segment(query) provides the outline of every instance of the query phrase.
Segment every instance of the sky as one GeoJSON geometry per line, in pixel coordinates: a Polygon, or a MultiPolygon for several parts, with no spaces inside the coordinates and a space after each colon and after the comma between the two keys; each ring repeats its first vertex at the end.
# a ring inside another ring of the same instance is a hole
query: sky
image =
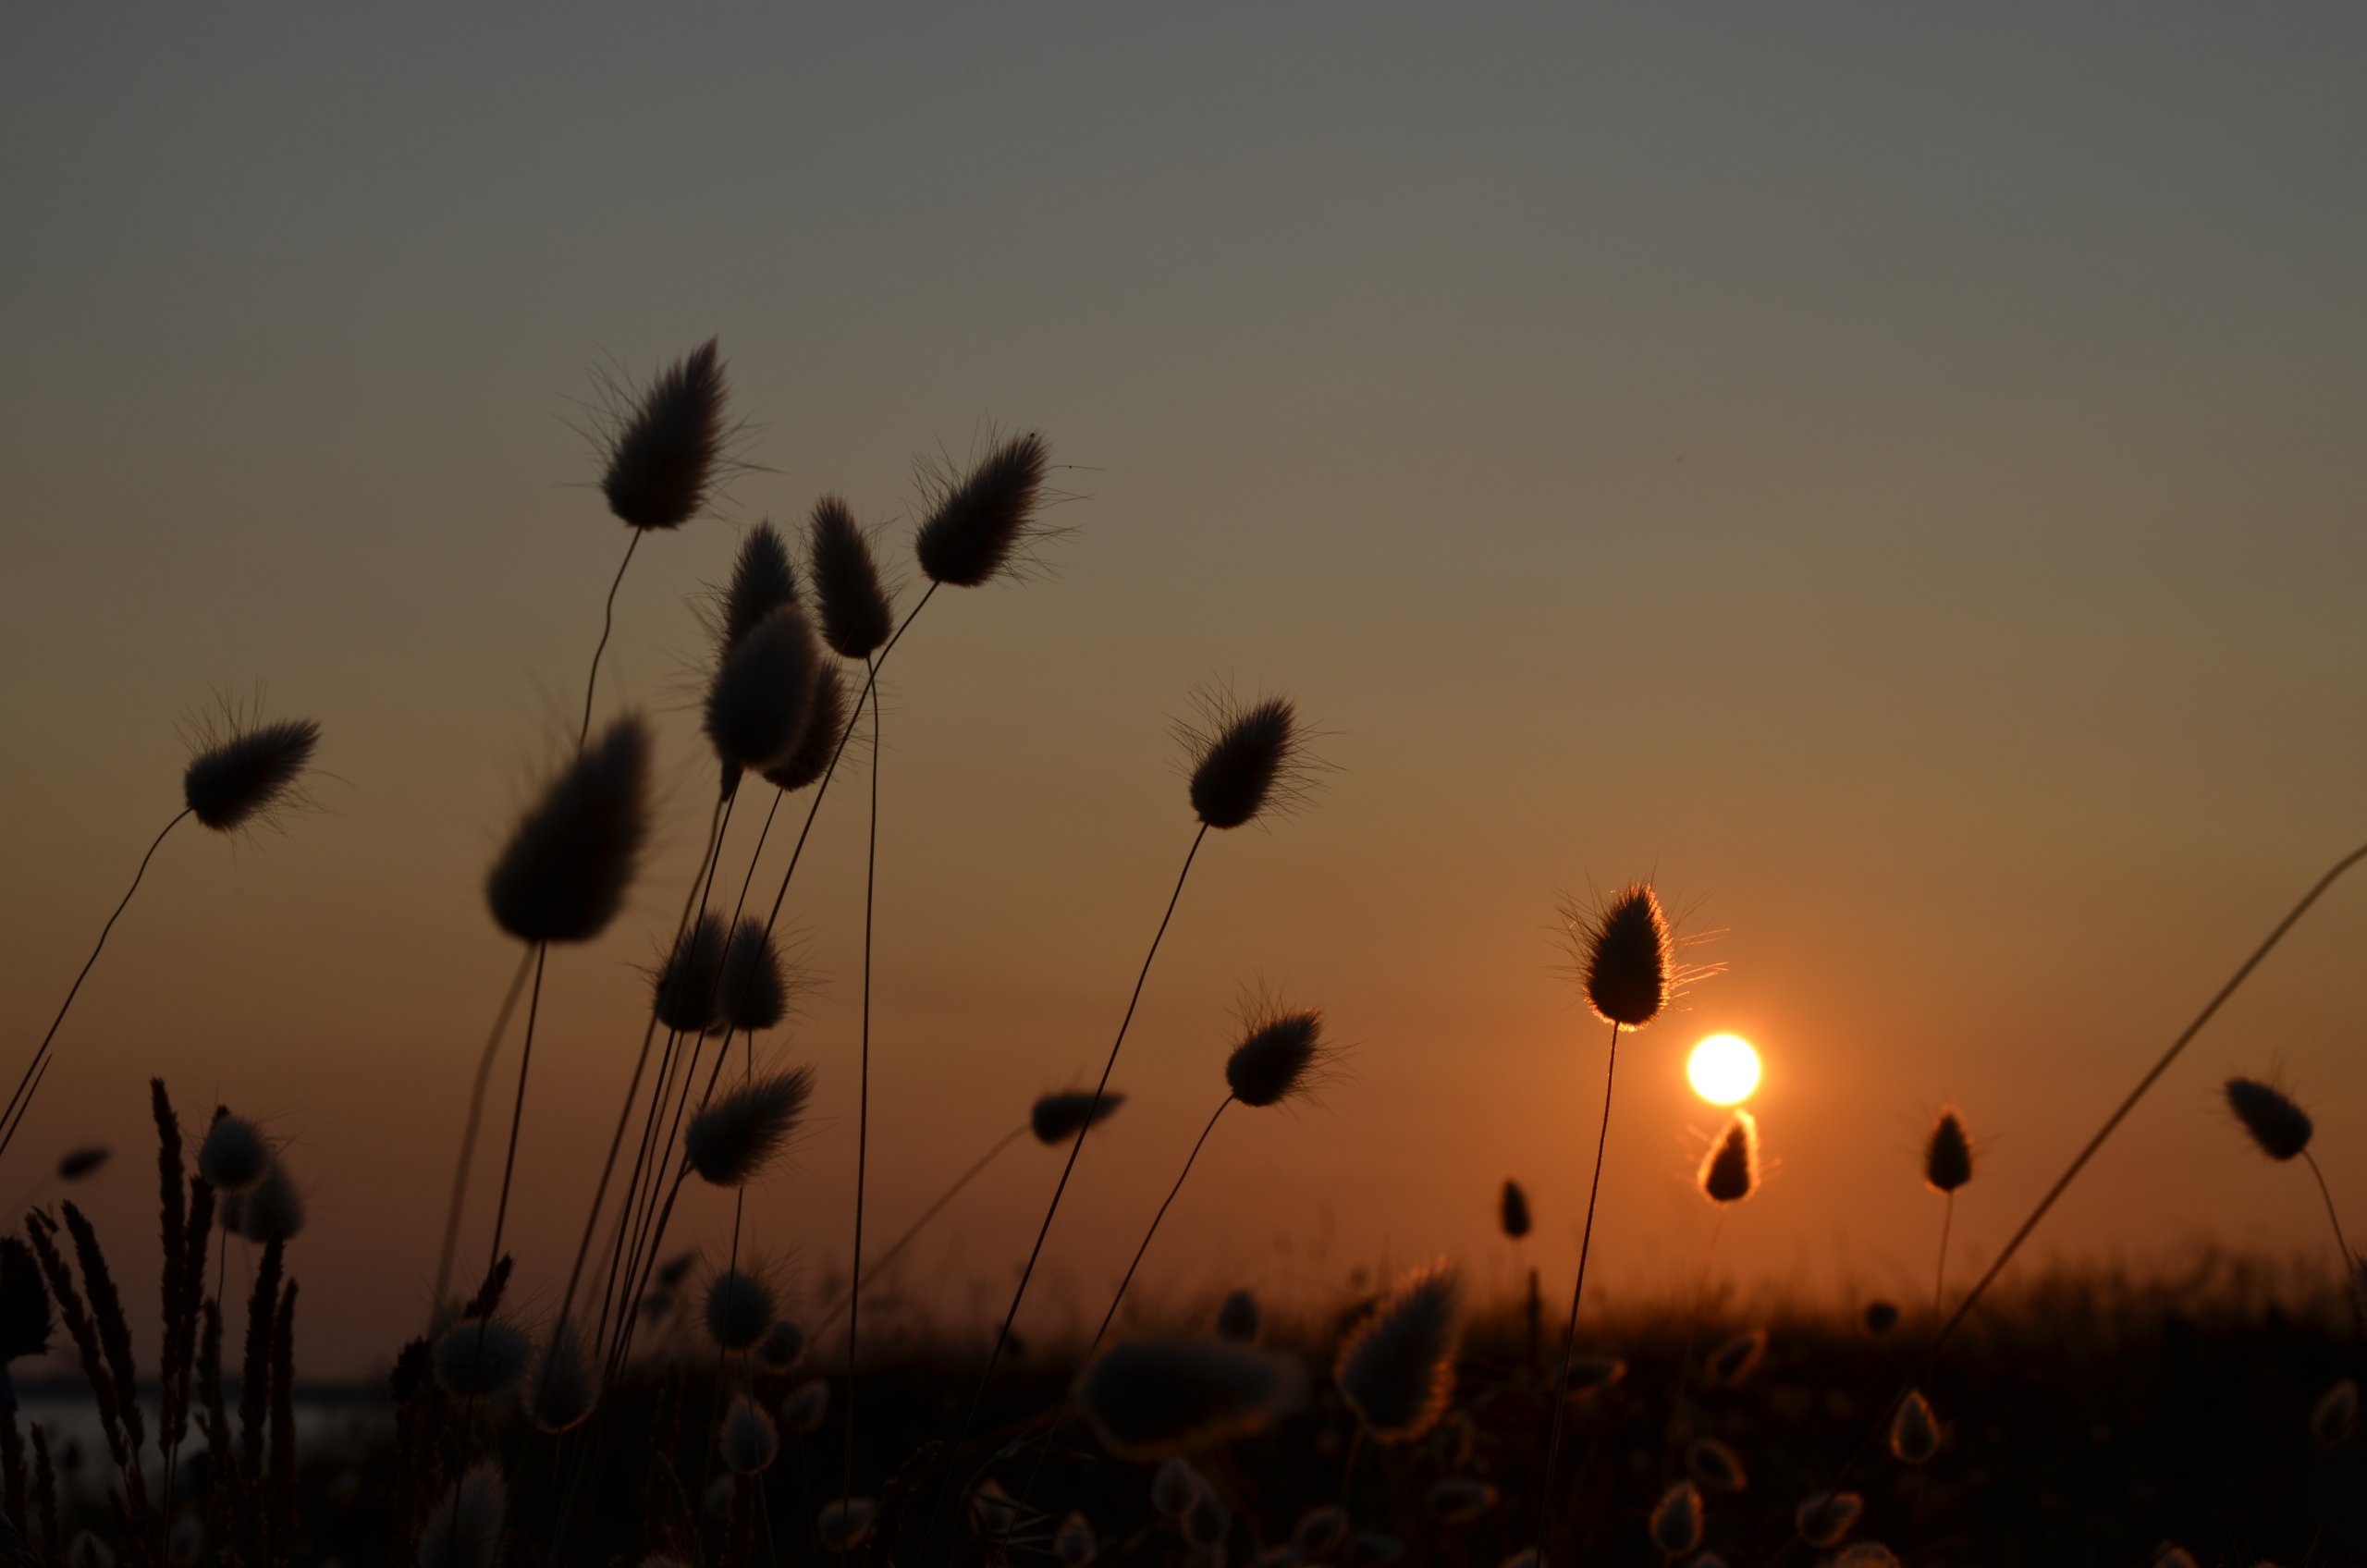
{"type": "MultiPolygon", "coordinates": [[[[143,1079],[161,1073],[190,1120],[221,1102],[266,1124],[312,1200],[297,1259],[315,1371],[381,1363],[423,1318],[471,1068],[519,954],[485,914],[483,874],[570,730],[625,530],[602,508],[584,401],[719,336],[746,463],[712,517],[643,545],[619,592],[595,712],[648,711],[661,729],[657,842],[613,929],[550,959],[510,1222],[527,1307],[550,1310],[641,1032],[647,976],[699,858],[714,772],[695,727],[709,648],[697,611],[748,526],[842,492],[903,565],[923,462],[1042,430],[1065,496],[1038,579],[938,595],[889,667],[880,755],[868,1206],[875,1249],[1050,1089],[1092,1082],[1194,827],[1171,728],[1209,681],[1298,701],[1331,771],[1301,812],[1212,839],[1196,862],[1114,1074],[1129,1102],[1087,1145],[1022,1330],[1088,1325],[1216,1101],[1245,987],[1321,1009],[1348,1054],[1317,1105],[1225,1116],[1145,1264],[1145,1307],[1179,1314],[1235,1285],[1308,1305],[1440,1255],[1499,1292],[1527,1264],[1566,1292],[1602,1105],[1605,1035],[1564,974],[1563,900],[1650,876],[1717,973],[1621,1050],[1588,1297],[1617,1305],[1711,1280],[1738,1292],[1928,1300],[1941,1204],[1917,1182],[1918,1142],[1941,1104],[1961,1106],[1980,1151],[1954,1219],[1959,1278],[1997,1248],[2100,1119],[2310,881],[2367,835],[2367,14],[2338,5],[1761,8],[1371,6],[350,12],[19,7],[0,23],[0,1034],[27,1058],[178,791],[189,734],[227,699],[324,725],[311,808],[247,839],[169,838],[59,1035],[57,1061],[0,1182],[29,1199],[61,1150],[103,1142],[118,1158],[81,1194],[142,1295],[153,1216],[143,1079]],[[1686,1089],[1685,1048],[1730,1029],[1763,1050],[1764,1190],[1721,1223],[1688,1182],[1722,1116],[1686,1089]],[[1522,1258],[1492,1228],[1502,1179],[1528,1188],[1539,1224],[1522,1258]]],[[[2307,1173],[2255,1156],[2217,1105],[2225,1076],[2277,1072],[2318,1115],[2325,1180],[2367,1230],[2366,880],[2332,891],[2140,1106],[2017,1263],[2178,1269],[2214,1246],[2329,1273],[2333,1246],[2307,1173]]],[[[845,1268],[855,1156],[866,766],[827,799],[788,905],[805,1003],[767,1050],[819,1073],[813,1124],[749,1207],[749,1245],[812,1301],[845,1268]]],[[[1023,1144],[949,1211],[904,1274],[914,1311],[957,1322],[999,1313],[1059,1163],[1023,1144]]],[[[730,1207],[693,1194],[680,1233],[719,1248],[730,1207]]],[[[479,1182],[462,1257],[490,1244],[492,1185],[479,1182]]]]}

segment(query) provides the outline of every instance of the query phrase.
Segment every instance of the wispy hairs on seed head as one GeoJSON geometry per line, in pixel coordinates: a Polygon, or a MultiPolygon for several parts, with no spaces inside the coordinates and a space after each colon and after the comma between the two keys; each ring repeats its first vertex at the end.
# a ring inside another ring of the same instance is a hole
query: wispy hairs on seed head
{"type": "Polygon", "coordinates": [[[586,941],[599,935],[618,913],[638,864],[648,831],[650,734],[644,720],[630,715],[614,722],[558,774],[521,820],[488,876],[486,897],[497,924],[511,936],[530,943],[586,941]]]}
{"type": "Polygon", "coordinates": [[[300,779],[311,764],[320,738],[320,725],[310,719],[258,721],[226,704],[221,714],[198,732],[184,775],[184,803],[203,826],[219,832],[232,832],[270,820],[280,808],[301,803],[300,779]]]}
{"type": "Polygon", "coordinates": [[[1679,1481],[1664,1491],[1649,1516],[1648,1528],[1652,1544],[1664,1554],[1673,1557],[1691,1552],[1700,1545],[1704,1524],[1704,1507],[1699,1492],[1690,1481],[1679,1481]]]}
{"type": "Polygon", "coordinates": [[[1106,1090],[1097,1097],[1091,1091],[1058,1091],[1039,1096],[1031,1107],[1030,1128],[1036,1141],[1049,1146],[1065,1143],[1088,1124],[1098,1124],[1108,1118],[1127,1100],[1125,1094],[1106,1090]]]}
{"type": "Polygon", "coordinates": [[[660,967],[653,984],[653,1011],[658,1022],[673,1032],[694,1035],[709,1030],[722,1021],[717,1001],[722,969],[728,944],[722,916],[703,911],[689,927],[680,932],[674,948],[660,967]]]}
{"type": "Polygon", "coordinates": [[[718,1441],[719,1454],[727,1469],[738,1476],[756,1476],[769,1467],[779,1452],[779,1435],[772,1418],[744,1391],[734,1398],[724,1418],[718,1441]]]}
{"type": "Polygon", "coordinates": [[[823,639],[833,651],[849,659],[866,659],[885,644],[893,630],[891,600],[878,570],[868,535],[843,498],[827,495],[814,506],[808,531],[809,574],[820,617],[823,639]]]}
{"type": "Polygon", "coordinates": [[[733,930],[723,957],[717,994],[718,1011],[724,1023],[735,1030],[752,1035],[775,1026],[788,1014],[790,989],[785,963],[764,921],[746,915],[733,930]]]}
{"type": "Polygon", "coordinates": [[[1951,1105],[1940,1110],[1927,1137],[1924,1153],[1924,1179],[1932,1189],[1947,1194],[1968,1183],[1973,1174],[1973,1148],[1960,1113],[1951,1105]]]}
{"type": "Polygon", "coordinates": [[[104,1145],[89,1145],[70,1150],[58,1159],[55,1173],[61,1182],[74,1182],[87,1177],[104,1165],[110,1157],[112,1151],[104,1145]]]}
{"type": "Polygon", "coordinates": [[[1455,1357],[1462,1330],[1458,1276],[1447,1266],[1439,1264],[1414,1270],[1350,1334],[1338,1351],[1333,1375],[1343,1399],[1367,1432],[1384,1444],[1420,1439],[1444,1415],[1453,1392],[1455,1357]]]}
{"type": "Polygon", "coordinates": [[[796,572],[782,537],[768,520],[759,522],[743,536],[736,555],[730,582],[720,596],[715,620],[718,662],[727,657],[745,635],[776,610],[797,602],[796,572]]]}
{"type": "Polygon", "coordinates": [[[600,1371],[579,1329],[570,1328],[544,1336],[521,1391],[521,1402],[531,1423],[544,1433],[554,1436],[569,1431],[587,1421],[598,1403],[601,1389],[600,1371]]]}
{"type": "Polygon", "coordinates": [[[793,792],[817,782],[828,770],[847,732],[848,697],[845,680],[837,666],[824,661],[817,666],[808,701],[808,717],[800,741],[784,757],[762,770],[765,780],[786,792],[793,792]]]}
{"type": "Polygon", "coordinates": [[[1795,1515],[1796,1527],[1803,1539],[1813,1548],[1829,1549],[1837,1546],[1856,1525],[1864,1510],[1863,1497],[1851,1491],[1813,1494],[1799,1504],[1795,1515]]]}
{"type": "Polygon", "coordinates": [[[757,1270],[734,1268],[719,1270],[707,1284],[701,1319],[709,1339],[722,1351],[748,1352],[763,1341],[776,1321],[777,1305],[772,1289],[757,1270]]]}
{"type": "Polygon", "coordinates": [[[273,1148],[254,1123],[219,1108],[200,1145],[196,1160],[199,1173],[221,1194],[242,1194],[255,1187],[267,1176],[274,1160],[273,1148]]]}
{"type": "Polygon", "coordinates": [[[677,529],[705,509],[712,497],[724,458],[727,381],[717,340],[711,338],[657,374],[638,395],[629,395],[612,377],[595,372],[595,385],[606,406],[603,416],[604,471],[600,484],[611,512],[632,527],[646,531],[677,529]]]}
{"type": "Polygon", "coordinates": [[[1304,1377],[1294,1360],[1229,1341],[1160,1339],[1123,1342],[1104,1351],[1085,1368],[1077,1384],[1078,1404],[1105,1449],[1122,1459],[1149,1461],[1255,1433],[1295,1405],[1303,1390],[1304,1377]]]}
{"type": "Polygon", "coordinates": [[[261,1182],[248,1191],[223,1195],[216,1213],[223,1230],[261,1246],[274,1240],[293,1240],[304,1229],[308,1210],[283,1155],[276,1156],[261,1182]]]}
{"type": "Polygon", "coordinates": [[[470,1470],[448,1490],[422,1530],[418,1545],[419,1568],[492,1568],[499,1557],[507,1500],[506,1483],[497,1465],[485,1462],[470,1470]]]}
{"type": "Polygon", "coordinates": [[[1233,1098],[1247,1106],[1261,1108],[1309,1097],[1327,1078],[1338,1050],[1327,1038],[1320,1010],[1284,1008],[1267,996],[1252,993],[1244,997],[1241,1035],[1226,1061],[1226,1080],[1233,1098]]]}
{"type": "Polygon", "coordinates": [[[1626,1031],[1640,1030],[1658,1017],[1697,973],[1680,965],[1672,926],[1650,882],[1637,880],[1588,903],[1565,897],[1561,910],[1573,960],[1572,967],[1597,1018],[1626,1031]]]}
{"type": "Polygon", "coordinates": [[[2267,1082],[2233,1076],[2225,1084],[2225,1096],[2231,1111],[2256,1145],[2272,1159],[2284,1163],[2305,1152],[2314,1133],[2312,1119],[2285,1091],[2267,1082]]]}
{"type": "Polygon", "coordinates": [[[1010,573],[1027,561],[1030,544],[1044,533],[1037,517],[1050,455],[1043,436],[1029,431],[999,443],[964,474],[924,471],[924,483],[931,493],[925,520],[915,536],[915,551],[923,571],[935,582],[969,588],[1010,573]]]}
{"type": "Polygon", "coordinates": [[[792,603],[777,607],[742,637],[716,670],[705,704],[704,729],[729,778],[731,770],[762,772],[787,760],[802,742],[810,722],[816,674],[824,663],[804,612],[792,603]]]}
{"type": "Polygon", "coordinates": [[[1217,1315],[1216,1329],[1220,1338],[1241,1343],[1255,1343],[1258,1338],[1261,1323],[1261,1312],[1256,1296],[1246,1289],[1234,1289],[1223,1297],[1217,1315]]]}
{"type": "Polygon", "coordinates": [[[1902,1464],[1916,1467],[1927,1463],[1937,1453],[1941,1440],[1941,1427],[1932,1406],[1919,1390],[1910,1390],[1895,1412],[1887,1435],[1887,1444],[1894,1458],[1902,1464]]]}
{"type": "Polygon", "coordinates": [[[1262,818],[1287,814],[1308,799],[1326,766],[1311,756],[1306,745],[1310,733],[1291,700],[1281,696],[1243,702],[1222,686],[1208,685],[1192,693],[1192,715],[1176,722],[1175,734],[1185,753],[1190,803],[1199,820],[1211,828],[1231,829],[1262,818]]]}
{"type": "Polygon", "coordinates": [[[1748,1473],[1740,1455],[1729,1445],[1715,1438],[1697,1438],[1686,1449],[1687,1470],[1700,1485],[1723,1491],[1741,1491],[1748,1488],[1748,1473]]]}
{"type": "Polygon", "coordinates": [[[723,1095],[693,1117],[684,1134],[685,1156],[691,1168],[708,1183],[729,1189],[746,1185],[786,1145],[803,1119],[811,1100],[814,1074],[808,1066],[762,1075],[723,1095]]]}
{"type": "Polygon", "coordinates": [[[1723,1207],[1742,1201],[1755,1194],[1760,1179],[1758,1129],[1750,1112],[1737,1109],[1709,1151],[1698,1173],[1698,1185],[1705,1199],[1723,1207]]]}

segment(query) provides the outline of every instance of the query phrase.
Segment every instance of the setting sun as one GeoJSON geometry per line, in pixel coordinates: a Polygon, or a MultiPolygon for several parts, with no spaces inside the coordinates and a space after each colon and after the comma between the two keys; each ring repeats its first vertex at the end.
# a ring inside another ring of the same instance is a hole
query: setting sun
{"type": "Polygon", "coordinates": [[[1749,1042],[1733,1034],[1719,1034],[1703,1039],[1695,1047],[1688,1059],[1686,1070],[1691,1087],[1706,1101],[1722,1106],[1736,1105],[1748,1098],[1757,1088],[1760,1076],[1760,1056],[1749,1042]]]}

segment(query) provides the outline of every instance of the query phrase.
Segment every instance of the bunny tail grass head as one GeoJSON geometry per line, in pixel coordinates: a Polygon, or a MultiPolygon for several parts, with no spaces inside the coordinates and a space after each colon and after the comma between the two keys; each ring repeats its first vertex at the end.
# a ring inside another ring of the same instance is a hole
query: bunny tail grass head
{"type": "Polygon", "coordinates": [[[835,1553],[850,1552],[869,1539],[877,1513],[874,1501],[868,1498],[851,1497],[837,1500],[825,1505],[817,1513],[816,1533],[824,1550],[835,1553]]]}
{"type": "Polygon", "coordinates": [[[586,941],[599,935],[619,912],[637,865],[648,828],[649,729],[642,718],[628,715],[594,739],[556,778],[521,821],[488,876],[487,898],[497,923],[511,936],[530,943],[586,941]]]}
{"type": "Polygon", "coordinates": [[[1758,1132],[1755,1120],[1748,1110],[1737,1109],[1707,1154],[1698,1174],[1698,1186],[1707,1200],[1723,1207],[1742,1201],[1755,1194],[1760,1178],[1758,1132]]]}
{"type": "Polygon", "coordinates": [[[1652,1544],[1663,1553],[1674,1558],[1692,1551],[1699,1547],[1704,1526],[1704,1508],[1700,1493],[1690,1481],[1680,1481],[1665,1490],[1649,1515],[1648,1527],[1652,1544]]]}
{"type": "Polygon", "coordinates": [[[1862,1497],[1853,1491],[1814,1494],[1801,1502],[1795,1513],[1795,1524],[1800,1537],[1812,1547],[1829,1549],[1839,1545],[1856,1526],[1865,1509],[1862,1497]]]}
{"type": "Polygon", "coordinates": [[[1150,1501],[1153,1512],[1164,1519],[1179,1520],[1187,1514],[1207,1488],[1206,1482],[1190,1462],[1180,1455],[1171,1455],[1161,1462],[1154,1473],[1150,1491],[1150,1501]]]}
{"type": "Polygon", "coordinates": [[[758,1275],[734,1268],[718,1272],[708,1285],[703,1307],[703,1323],[709,1339],[723,1351],[748,1353],[764,1341],[776,1320],[777,1305],[771,1289],[758,1275]]]}
{"type": "Polygon", "coordinates": [[[715,1027],[721,1020],[718,999],[721,972],[728,944],[722,916],[703,911],[690,927],[680,934],[674,949],[659,970],[653,987],[653,1013],[668,1029],[693,1035],[715,1027]]]}
{"type": "Polygon", "coordinates": [[[1220,1338],[1238,1343],[1256,1343],[1259,1334],[1262,1316],[1257,1297],[1246,1289],[1237,1289],[1229,1292],[1220,1302],[1216,1321],[1216,1329],[1220,1338]]]}
{"type": "Polygon", "coordinates": [[[1503,1182],[1500,1197],[1499,1213],[1500,1226],[1504,1235],[1512,1240],[1520,1240],[1529,1234],[1532,1228],[1532,1216],[1525,1192],[1515,1181],[1508,1179],[1503,1182]]]}
{"type": "Polygon", "coordinates": [[[2226,1082],[2225,1093],[2228,1107],[2257,1146],[2272,1159],[2282,1162],[2296,1158],[2307,1149],[2313,1133],[2312,1120],[2288,1095],[2266,1082],[2234,1076],[2226,1082]]]}
{"type": "Polygon", "coordinates": [[[1087,1091],[1061,1091],[1045,1095],[1035,1100],[1030,1116],[1030,1128],[1037,1142],[1051,1147],[1073,1138],[1084,1127],[1104,1121],[1124,1103],[1126,1096],[1115,1091],[1105,1091],[1098,1096],[1087,1091]]]}
{"type": "Polygon", "coordinates": [[[219,1109],[199,1148],[196,1162],[199,1173],[221,1194],[231,1194],[249,1193],[266,1177],[274,1162],[273,1149],[253,1123],[219,1109]]]}
{"type": "Polygon", "coordinates": [[[1576,971],[1595,1016],[1624,1030],[1640,1030],[1659,1016],[1674,996],[1683,975],[1672,928],[1650,882],[1635,882],[1613,893],[1588,908],[1568,901],[1563,909],[1576,957],[1576,971]]]}
{"type": "Polygon", "coordinates": [[[1000,443],[964,476],[941,485],[914,540],[921,569],[933,582],[956,586],[976,586],[1011,569],[1034,530],[1049,460],[1049,447],[1041,435],[1030,431],[1000,443]]]}
{"type": "Polygon", "coordinates": [[[1920,1390],[1911,1389],[1896,1408],[1887,1434],[1887,1444],[1894,1458],[1902,1464],[1915,1467],[1926,1464],[1937,1453],[1941,1440],[1941,1427],[1932,1408],[1920,1390]]]}
{"type": "Polygon", "coordinates": [[[678,529],[705,508],[712,495],[723,456],[727,383],[717,341],[710,339],[659,374],[615,423],[607,438],[602,489],[612,513],[632,527],[644,531],[678,529]]]}
{"type": "Polygon", "coordinates": [[[1748,1473],[1740,1455],[1729,1445],[1714,1438],[1697,1438],[1686,1449],[1687,1470],[1699,1484],[1715,1490],[1742,1492],[1748,1486],[1748,1473]]]}
{"type": "Polygon", "coordinates": [[[794,792],[816,782],[828,771],[847,729],[848,700],[845,681],[838,668],[826,662],[817,666],[809,697],[806,727],[797,745],[782,758],[763,770],[764,779],[785,792],[794,792]]]}
{"type": "Polygon", "coordinates": [[[284,1158],[275,1158],[262,1180],[247,1192],[224,1194],[216,1213],[223,1230],[260,1246],[272,1240],[293,1240],[303,1230],[307,1218],[306,1206],[284,1158]]]}
{"type": "Polygon", "coordinates": [[[808,545],[809,575],[820,618],[823,639],[833,651],[849,659],[866,659],[884,645],[892,632],[892,609],[866,534],[844,499],[829,495],[816,503],[810,519],[808,545]]]}
{"type": "Polygon", "coordinates": [[[1268,815],[1288,810],[1307,795],[1318,766],[1306,753],[1306,729],[1292,700],[1277,697],[1242,704],[1221,689],[1208,688],[1195,694],[1196,717],[1179,724],[1176,730],[1190,761],[1189,799],[1197,818],[1208,827],[1229,830],[1268,815]]]}
{"type": "Polygon", "coordinates": [[[524,1378],[533,1358],[533,1347],[527,1336],[516,1327],[497,1319],[465,1317],[457,1320],[437,1337],[432,1353],[435,1378],[447,1392],[462,1399],[493,1398],[514,1389],[524,1378]]]}
{"type": "Polygon", "coordinates": [[[418,1550],[419,1568],[494,1568],[499,1558],[507,1501],[506,1484],[499,1467],[488,1462],[472,1468],[447,1492],[420,1533],[418,1550]]]}
{"type": "Polygon", "coordinates": [[[734,1398],[724,1417],[718,1440],[719,1454],[725,1466],[735,1475],[754,1476],[769,1468],[779,1452],[779,1435],[772,1418],[745,1392],[734,1398]]]}
{"type": "Polygon", "coordinates": [[[813,1070],[802,1067],[760,1076],[719,1097],[693,1118],[682,1143],[690,1168],[710,1184],[731,1189],[746,1185],[786,1144],[803,1117],[813,1092],[813,1070]]]}
{"type": "Polygon", "coordinates": [[[1345,1339],[1337,1355],[1333,1375],[1343,1399],[1367,1431],[1382,1443],[1398,1443],[1421,1438],[1443,1416],[1453,1391],[1454,1359],[1461,1334],[1459,1280],[1445,1265],[1434,1265],[1412,1272],[1345,1339]]]}
{"type": "Polygon", "coordinates": [[[794,1369],[802,1360],[806,1347],[805,1335],[796,1323],[787,1318],[776,1318],[750,1353],[752,1364],[758,1372],[777,1376],[783,1375],[794,1369]]]}
{"type": "Polygon", "coordinates": [[[1924,1178],[1934,1191],[1948,1194],[1968,1183],[1973,1174],[1973,1154],[1971,1143],[1959,1112],[1953,1106],[1942,1108],[1927,1138],[1924,1154],[1924,1178]]]}
{"type": "Polygon", "coordinates": [[[723,1022],[734,1030],[753,1035],[779,1024],[787,1013],[789,990],[785,965],[763,921],[744,916],[733,931],[724,954],[716,1001],[723,1022]]]}
{"type": "Polygon", "coordinates": [[[2333,1448],[2348,1442],[2356,1431],[2361,1392],[2356,1382],[2347,1377],[2331,1385],[2312,1406],[2309,1425],[2312,1441],[2322,1448],[2333,1448]]]}
{"type": "Polygon", "coordinates": [[[72,1150],[60,1158],[55,1167],[55,1177],[62,1182],[75,1182],[90,1176],[105,1164],[111,1156],[111,1150],[105,1146],[91,1145],[72,1150]]]}
{"type": "Polygon", "coordinates": [[[778,608],[750,631],[718,667],[710,686],[704,715],[705,729],[729,778],[734,768],[759,773],[786,760],[803,741],[810,719],[816,672],[823,667],[822,655],[803,609],[791,604],[778,608]]]}
{"type": "Polygon", "coordinates": [[[1310,1009],[1286,1009],[1257,999],[1245,1006],[1245,1033],[1227,1059],[1225,1075],[1233,1098],[1246,1106],[1264,1108],[1307,1096],[1320,1084],[1338,1050],[1325,1037],[1321,1011],[1310,1009]]]}
{"type": "Polygon", "coordinates": [[[298,783],[316,751],[321,729],[314,720],[295,720],[247,723],[231,715],[223,733],[202,736],[184,773],[185,804],[202,825],[216,831],[233,831],[251,824],[297,798],[298,783]]]}
{"type": "Polygon", "coordinates": [[[1298,1403],[1305,1380],[1294,1360],[1225,1341],[1147,1340],[1122,1343],[1105,1350],[1085,1368],[1077,1384],[1077,1403],[1104,1447],[1115,1456],[1148,1462],[1258,1431],[1298,1403]]]}
{"type": "Polygon", "coordinates": [[[571,1328],[545,1338],[521,1389],[521,1403],[530,1422],[539,1430],[552,1437],[569,1431],[587,1421],[597,1406],[601,1390],[600,1371],[581,1334],[571,1328]]]}
{"type": "Polygon", "coordinates": [[[31,1248],[16,1236],[0,1238],[0,1378],[5,1378],[7,1364],[46,1354],[55,1326],[49,1293],[31,1248]]]}
{"type": "Polygon", "coordinates": [[[746,635],[776,611],[797,602],[797,580],[787,546],[769,521],[760,522],[743,536],[735,557],[730,581],[721,596],[715,625],[719,663],[726,659],[746,635]]]}
{"type": "Polygon", "coordinates": [[[1765,1358],[1770,1337],[1764,1329],[1752,1329],[1723,1341],[1709,1354],[1704,1362],[1704,1378],[1711,1387],[1733,1388],[1748,1378],[1765,1358]]]}

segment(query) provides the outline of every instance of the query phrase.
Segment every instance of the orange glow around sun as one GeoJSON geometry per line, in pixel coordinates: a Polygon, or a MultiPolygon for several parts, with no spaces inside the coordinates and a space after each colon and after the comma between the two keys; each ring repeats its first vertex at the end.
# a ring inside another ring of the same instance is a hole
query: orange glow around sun
{"type": "Polygon", "coordinates": [[[1686,1074],[1693,1089],[1704,1101],[1722,1106],[1737,1105],[1748,1098],[1760,1084],[1761,1071],[1759,1054],[1749,1042],[1733,1034],[1717,1034],[1702,1039],[1692,1050],[1686,1063],[1686,1074]]]}

